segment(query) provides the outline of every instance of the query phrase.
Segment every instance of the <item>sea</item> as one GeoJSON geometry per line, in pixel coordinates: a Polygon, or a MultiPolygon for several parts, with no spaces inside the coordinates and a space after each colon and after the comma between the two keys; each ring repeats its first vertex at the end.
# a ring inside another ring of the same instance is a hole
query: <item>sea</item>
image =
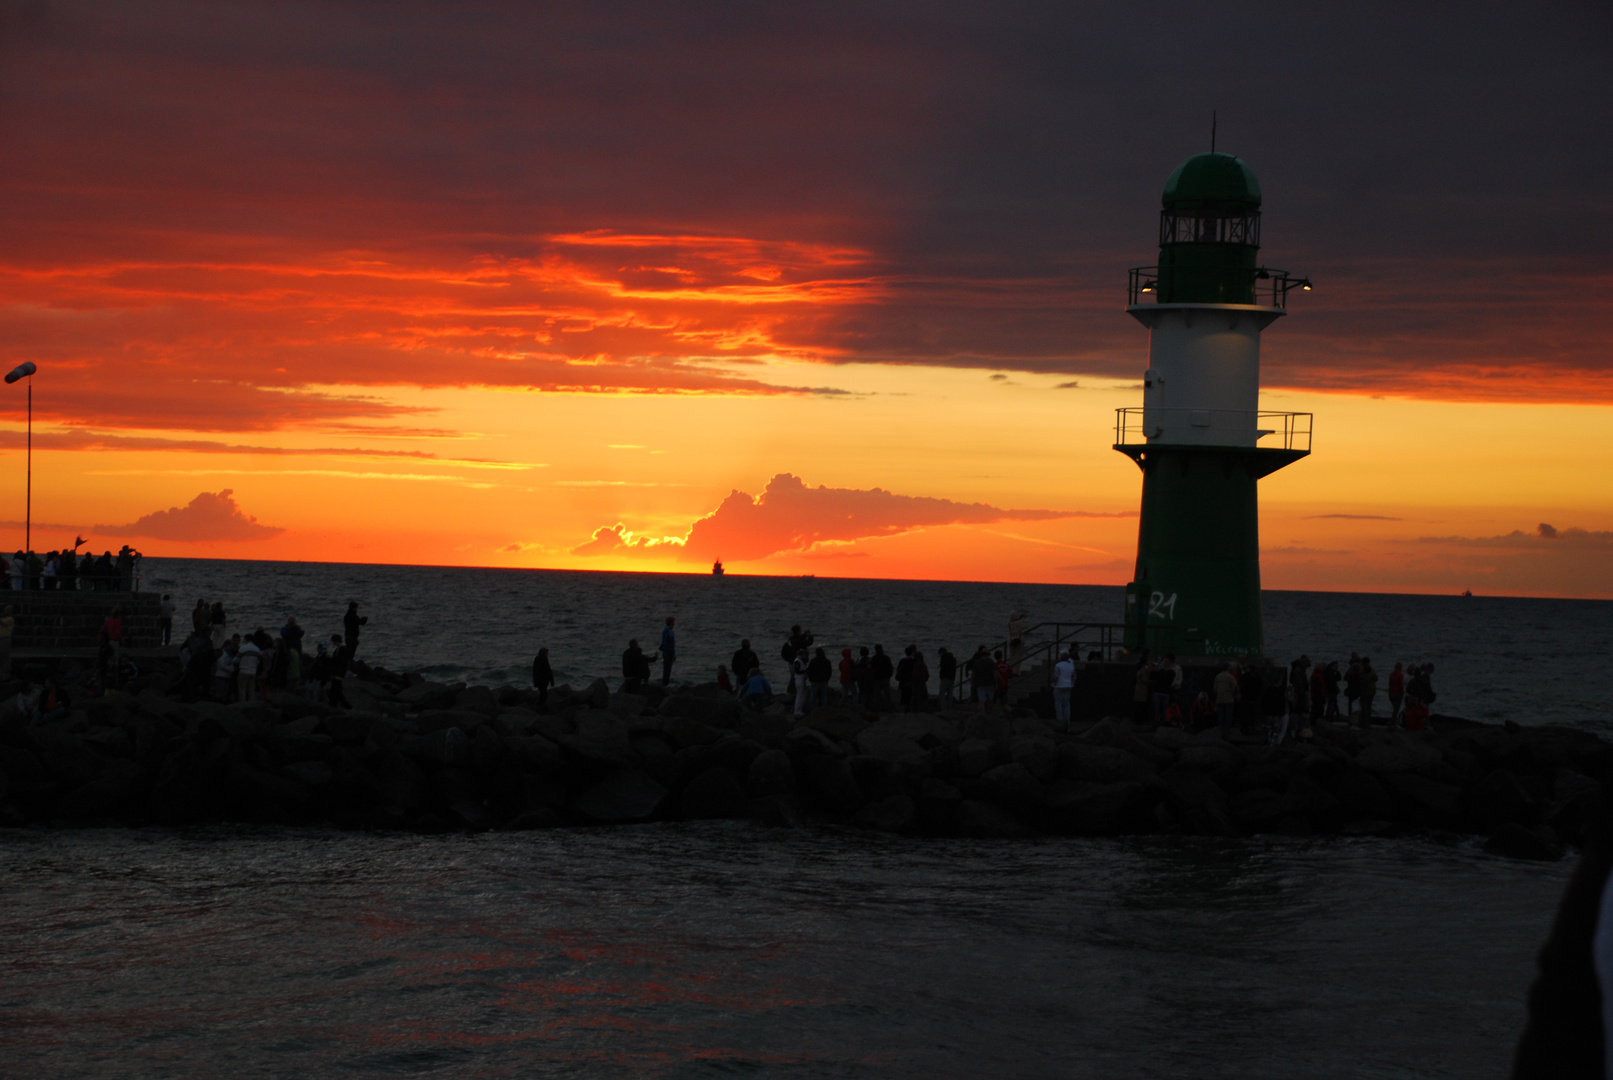
{"type": "MultiPolygon", "coordinates": [[[[183,829],[0,830],[0,1074],[35,1077],[215,1076],[862,1077],[1505,1077],[1534,964],[1573,862],[1527,863],[1487,855],[1474,838],[1423,834],[1392,838],[899,839],[826,826],[790,831],[740,823],[665,823],[635,827],[420,836],[224,824],[183,829]]],[[[562,682],[615,676],[628,637],[653,648],[666,615],[677,617],[678,678],[703,682],[745,636],[765,659],[797,623],[831,647],[877,643],[963,650],[1004,638],[1012,611],[1040,621],[1116,621],[1122,597],[1117,588],[146,559],[144,587],[172,593],[183,615],[199,598],[224,602],[232,629],[277,628],[292,613],[313,635],[335,633],[350,599],[368,616],[360,656],[443,680],[524,685],[536,647],[548,646],[562,682]]],[[[1395,661],[1435,663],[1440,712],[1492,721],[1613,729],[1602,676],[1613,644],[1613,604],[1572,600],[1274,592],[1266,594],[1268,649],[1275,658],[1371,656],[1381,672],[1395,661]]]]}

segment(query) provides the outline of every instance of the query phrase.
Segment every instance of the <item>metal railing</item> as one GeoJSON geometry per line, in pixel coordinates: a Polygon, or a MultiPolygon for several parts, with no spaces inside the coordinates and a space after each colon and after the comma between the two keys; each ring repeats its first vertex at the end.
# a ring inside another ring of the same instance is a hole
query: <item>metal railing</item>
{"type": "MultiPolygon", "coordinates": [[[[994,655],[999,651],[1012,662],[1016,678],[1035,671],[1041,671],[1048,686],[1052,685],[1053,667],[1060,651],[1069,650],[1073,659],[1083,661],[1096,652],[1102,661],[1108,662],[1125,650],[1125,625],[1117,623],[1077,622],[1039,622],[1021,634],[1022,649],[1017,659],[1013,658],[1011,638],[988,647],[988,652],[994,655]],[[1050,629],[1053,637],[1029,642],[1026,636],[1050,629]]],[[[972,675],[969,666],[974,656],[958,657],[958,671],[951,687],[947,688],[949,699],[956,701],[968,701],[972,694],[972,675]]]]}
{"type": "Polygon", "coordinates": [[[1168,408],[1125,407],[1116,409],[1115,446],[1140,445],[1161,437],[1168,428],[1204,429],[1248,433],[1252,430],[1258,447],[1311,452],[1313,413],[1254,410],[1204,410],[1168,408]]]}
{"type": "MultiPolygon", "coordinates": [[[[1250,276],[1255,305],[1285,309],[1288,293],[1295,290],[1310,291],[1313,287],[1309,278],[1292,276],[1288,271],[1272,268],[1261,267],[1242,271],[1250,276]],[[1270,303],[1261,304],[1262,292],[1267,294],[1270,303]]],[[[1128,307],[1144,303],[1151,299],[1159,301],[1159,266],[1133,267],[1128,273],[1128,307]]],[[[1228,269],[1227,273],[1237,272],[1228,269]]]]}

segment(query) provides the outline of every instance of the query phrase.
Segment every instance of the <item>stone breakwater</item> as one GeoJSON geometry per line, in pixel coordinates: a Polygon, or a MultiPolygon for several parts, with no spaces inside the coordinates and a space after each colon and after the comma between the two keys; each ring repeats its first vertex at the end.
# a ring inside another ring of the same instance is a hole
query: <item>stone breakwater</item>
{"type": "Polygon", "coordinates": [[[1024,709],[1009,717],[966,711],[884,715],[825,708],[797,721],[776,705],[761,714],[746,710],[711,687],[613,694],[603,679],[580,691],[558,687],[542,711],[532,690],[440,684],[359,664],[346,692],[359,708],[338,711],[292,691],[243,704],[184,703],[164,691],[168,675],[149,675],[124,693],[90,700],[66,718],[33,728],[12,707],[0,712],[0,824],[175,824],[219,820],[324,824],[364,829],[519,829],[677,819],[750,819],[785,827],[817,820],[905,835],[1016,838],[1040,833],[1097,836],[1150,832],[1234,835],[1257,833],[1374,835],[1421,828],[1484,835],[1491,850],[1520,857],[1556,859],[1603,810],[1602,782],[1613,779],[1613,746],[1586,732],[1558,727],[1492,726],[1439,716],[1429,734],[1322,728],[1316,744],[1278,747],[1171,729],[1145,730],[1112,718],[1063,732],[1024,709]]]}

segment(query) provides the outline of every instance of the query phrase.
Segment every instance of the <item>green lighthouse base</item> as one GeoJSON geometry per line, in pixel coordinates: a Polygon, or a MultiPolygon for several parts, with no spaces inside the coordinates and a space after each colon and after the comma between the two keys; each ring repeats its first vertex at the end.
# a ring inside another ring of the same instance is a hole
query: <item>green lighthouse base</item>
{"type": "Polygon", "coordinates": [[[1307,455],[1309,450],[1156,444],[1115,444],[1115,449],[1133,458],[1144,473],[1136,569],[1126,595],[1125,642],[1128,649],[1207,658],[1263,657],[1264,634],[1259,555],[1257,480],[1307,455]]]}

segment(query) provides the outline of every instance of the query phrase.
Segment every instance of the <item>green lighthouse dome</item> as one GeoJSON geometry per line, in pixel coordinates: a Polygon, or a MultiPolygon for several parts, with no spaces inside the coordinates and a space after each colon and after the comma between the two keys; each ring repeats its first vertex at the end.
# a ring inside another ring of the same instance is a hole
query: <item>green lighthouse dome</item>
{"type": "Polygon", "coordinates": [[[1168,210],[1188,211],[1214,209],[1258,210],[1262,197],[1257,179],[1246,163],[1233,155],[1212,152],[1197,155],[1186,160],[1173,171],[1166,184],[1162,199],[1162,206],[1168,210]]]}
{"type": "Polygon", "coordinates": [[[1253,304],[1260,239],[1261,191],[1252,169],[1234,155],[1211,152],[1188,158],[1172,172],[1163,191],[1160,221],[1158,281],[1160,302],[1253,304]]]}

